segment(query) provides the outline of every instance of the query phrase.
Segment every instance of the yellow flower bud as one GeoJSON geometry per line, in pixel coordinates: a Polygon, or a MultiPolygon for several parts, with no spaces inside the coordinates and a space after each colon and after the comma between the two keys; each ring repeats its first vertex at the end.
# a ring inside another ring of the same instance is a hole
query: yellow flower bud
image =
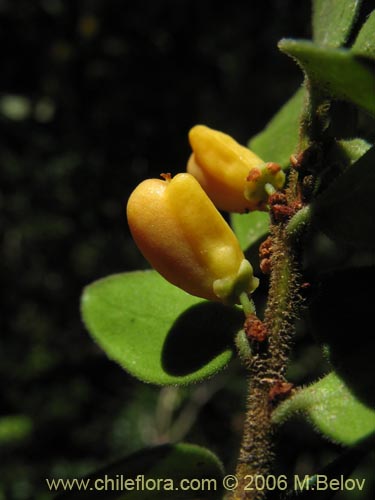
{"type": "Polygon", "coordinates": [[[188,162],[187,171],[196,178],[213,202],[219,209],[231,212],[246,212],[252,210],[267,210],[268,193],[265,188],[265,184],[271,184],[275,189],[279,189],[284,185],[285,175],[276,163],[270,170],[267,164],[252,151],[236,142],[232,137],[219,131],[214,130],[202,125],[197,125],[190,130],[189,139],[193,152],[188,162]]]}
{"type": "Polygon", "coordinates": [[[258,285],[258,279],[254,277],[251,265],[245,258],[238,241],[231,229],[210,200],[194,177],[187,173],[176,175],[172,180],[169,175],[164,175],[164,179],[150,179],[142,182],[132,193],[127,203],[127,214],[129,226],[134,240],[145,257],[156,270],[170,282],[191,294],[210,300],[218,300],[228,303],[235,303],[242,292],[251,293],[258,285]]]}

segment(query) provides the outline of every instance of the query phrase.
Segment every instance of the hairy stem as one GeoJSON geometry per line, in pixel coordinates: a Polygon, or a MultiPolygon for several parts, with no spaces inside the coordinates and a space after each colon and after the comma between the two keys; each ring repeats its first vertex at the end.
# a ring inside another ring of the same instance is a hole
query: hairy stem
{"type": "MultiPolygon", "coordinates": [[[[249,378],[249,383],[247,407],[243,436],[236,474],[239,483],[238,487],[232,494],[231,500],[259,500],[265,498],[266,492],[246,489],[251,480],[250,476],[260,475],[265,477],[269,474],[273,456],[273,429],[271,418],[274,396],[285,380],[285,374],[291,342],[294,330],[294,324],[301,301],[299,290],[298,258],[297,253],[290,241],[285,224],[275,224],[271,226],[272,248],[271,266],[272,270],[269,295],[265,313],[264,322],[267,332],[267,340],[263,342],[253,342],[251,360],[248,366],[249,378]]],[[[297,176],[293,176],[287,195],[290,203],[295,201],[297,176]]],[[[250,486],[256,488],[254,482],[250,486]]]]}
{"type": "Polygon", "coordinates": [[[240,302],[243,308],[245,315],[254,314],[256,312],[254,303],[253,301],[246,292],[242,292],[239,297],[240,302]]]}

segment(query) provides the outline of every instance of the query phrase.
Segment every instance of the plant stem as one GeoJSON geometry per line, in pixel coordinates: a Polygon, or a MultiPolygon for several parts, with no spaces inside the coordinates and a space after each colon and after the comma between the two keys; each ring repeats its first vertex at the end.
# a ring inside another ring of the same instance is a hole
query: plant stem
{"type": "MultiPolygon", "coordinates": [[[[271,232],[273,252],[271,259],[272,270],[269,295],[264,320],[268,335],[267,340],[257,345],[256,349],[252,348],[252,357],[248,367],[249,379],[248,398],[243,437],[236,474],[239,483],[238,487],[231,496],[231,500],[260,500],[265,498],[266,491],[245,490],[246,485],[250,484],[250,476],[260,475],[265,477],[269,474],[273,456],[273,425],[271,421],[272,405],[270,394],[271,388],[284,380],[291,340],[294,330],[294,323],[301,301],[299,294],[299,277],[296,251],[290,242],[285,226],[281,224],[271,226],[271,232]]],[[[296,177],[288,190],[289,199],[294,199],[296,177]]],[[[255,488],[254,482],[251,487],[255,488]]]]}
{"type": "Polygon", "coordinates": [[[266,192],[269,196],[275,193],[276,191],[276,190],[272,184],[270,183],[266,183],[264,187],[264,188],[266,192]]]}
{"type": "Polygon", "coordinates": [[[244,311],[245,315],[247,316],[251,314],[255,314],[256,312],[255,305],[253,301],[246,292],[243,292],[239,295],[239,299],[244,311]]]}

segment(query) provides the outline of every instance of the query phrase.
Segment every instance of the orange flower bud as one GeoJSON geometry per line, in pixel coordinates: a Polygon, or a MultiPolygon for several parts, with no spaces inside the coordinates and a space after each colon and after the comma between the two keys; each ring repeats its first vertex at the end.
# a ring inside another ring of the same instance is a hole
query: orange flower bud
{"type": "Polygon", "coordinates": [[[188,162],[187,171],[196,178],[213,202],[219,209],[231,212],[244,212],[252,210],[267,210],[268,193],[265,188],[265,184],[271,184],[275,189],[279,189],[284,185],[285,175],[277,164],[267,164],[249,149],[241,145],[228,135],[199,124],[189,131],[189,139],[193,152],[188,162]]]}
{"type": "Polygon", "coordinates": [[[212,203],[192,174],[177,174],[172,180],[167,174],[164,179],[150,179],[143,182],[135,189],[128,200],[127,209],[128,222],[134,240],[145,257],[156,270],[171,283],[194,295],[210,300],[217,300],[228,303],[235,303],[242,292],[251,293],[258,285],[258,279],[254,277],[251,265],[244,257],[238,241],[231,229],[212,203]]]}

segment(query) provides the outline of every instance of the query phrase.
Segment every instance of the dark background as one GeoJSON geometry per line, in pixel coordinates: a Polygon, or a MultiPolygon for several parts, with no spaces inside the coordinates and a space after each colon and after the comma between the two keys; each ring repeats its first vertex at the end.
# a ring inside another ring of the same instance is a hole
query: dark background
{"type": "MultiPolygon", "coordinates": [[[[227,3],[189,0],[125,1],[0,0],[0,111],[1,255],[0,418],[0,433],[0,500],[51,499],[43,478],[50,477],[79,477],[145,446],[171,439],[162,416],[178,417],[194,397],[200,404],[187,430],[177,429],[177,436],[208,447],[220,455],[229,471],[233,466],[241,433],[241,413],[244,403],[243,374],[236,364],[216,381],[189,389],[160,389],[138,383],[108,359],[92,341],[80,320],[79,299],[83,287],[96,279],[113,273],[147,267],[129,236],[124,209],[131,190],[144,178],[184,170],[189,151],[186,132],[197,122],[228,132],[243,143],[260,130],[302,82],[302,74],[293,62],[277,50],[277,41],[284,36],[311,38],[309,2],[281,0],[227,3]]],[[[322,440],[304,423],[286,426],[278,442],[286,459],[280,471],[310,473],[336,455],[339,448],[322,440]]],[[[304,361],[296,364],[291,377],[302,383],[320,371],[320,354],[301,337],[296,349],[304,361]]]]}

